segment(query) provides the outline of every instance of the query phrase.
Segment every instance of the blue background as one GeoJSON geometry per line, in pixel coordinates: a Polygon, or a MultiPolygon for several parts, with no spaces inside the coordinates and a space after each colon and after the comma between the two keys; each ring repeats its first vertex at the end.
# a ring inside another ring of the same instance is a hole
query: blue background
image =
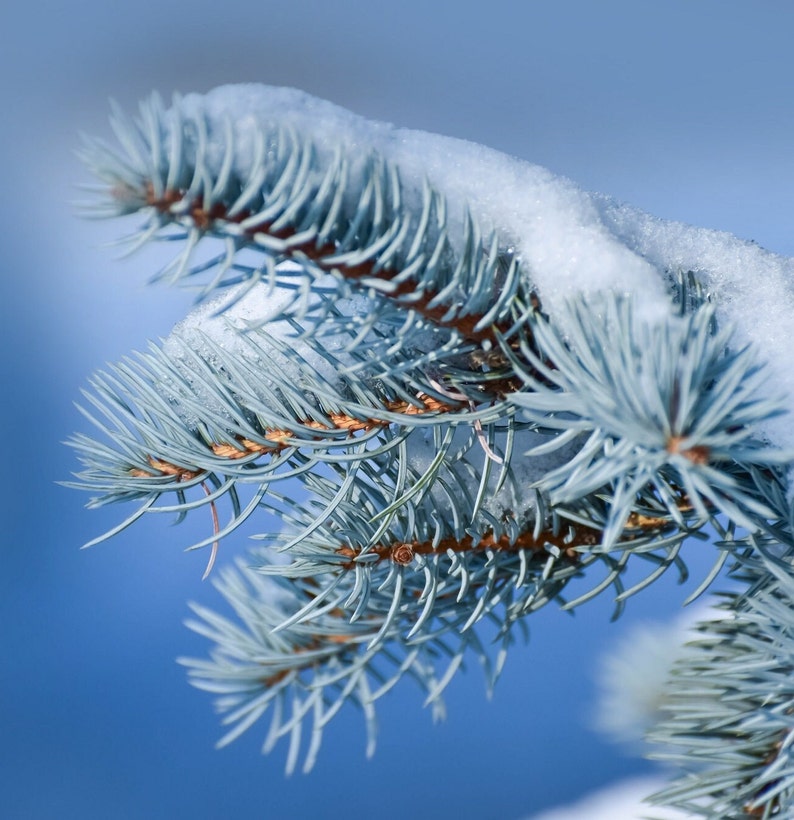
{"type": "MultiPolygon", "coordinates": [[[[213,586],[200,580],[207,554],[183,554],[193,532],[147,520],[108,543],[81,553],[78,546],[121,519],[122,508],[86,513],[81,495],[56,485],[77,466],[62,440],[87,426],[72,405],[91,371],[166,333],[190,306],[188,294],[143,286],[157,261],[150,251],[121,263],[101,243],[117,236],[124,226],[78,221],[70,204],[87,175],[74,156],[79,131],[106,134],[107,98],[113,96],[129,109],[154,87],[162,92],[204,90],[233,80],[297,86],[374,118],[479,141],[566,174],[588,189],[605,192],[662,216],[734,232],[780,253],[793,254],[794,107],[792,103],[794,7],[785,2],[504,2],[309,2],[305,1],[80,3],[17,3],[5,13],[0,35],[2,275],[0,279],[2,508],[0,586],[0,815],[11,818],[405,817],[520,818],[632,773],[647,771],[649,765],[623,756],[588,729],[596,657],[630,624],[646,617],[672,617],[686,594],[667,578],[630,603],[626,617],[610,625],[607,599],[585,606],[573,618],[551,607],[531,618],[531,646],[514,650],[492,702],[486,701],[477,669],[454,681],[448,694],[449,719],[435,727],[408,680],[381,703],[378,753],[366,762],[361,717],[352,710],[338,716],[312,775],[283,778],[284,749],[261,758],[262,726],[222,752],[212,749],[220,731],[208,696],[189,687],[175,656],[206,653],[206,644],[183,627],[188,600],[219,605],[213,586]]],[[[709,564],[709,548],[695,543],[689,550],[695,576],[709,564]]],[[[247,546],[233,539],[222,546],[221,562],[247,546]]]]}

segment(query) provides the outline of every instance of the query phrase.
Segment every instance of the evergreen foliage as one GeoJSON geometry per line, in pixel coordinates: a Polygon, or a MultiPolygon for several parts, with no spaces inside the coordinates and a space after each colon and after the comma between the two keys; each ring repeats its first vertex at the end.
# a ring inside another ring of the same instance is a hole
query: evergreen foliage
{"type": "Polygon", "coordinates": [[[662,706],[667,716],[653,731],[651,739],[665,748],[654,756],[679,765],[685,773],[652,799],[709,818],[760,817],[791,817],[794,804],[794,762],[791,749],[794,736],[794,705],[792,615],[794,600],[791,556],[773,562],[774,570],[760,561],[745,562],[746,590],[725,599],[721,605],[726,617],[699,626],[702,636],[690,645],[690,655],[675,665],[662,706]]]}
{"type": "Polygon", "coordinates": [[[683,575],[682,541],[716,529],[714,567],[695,593],[703,592],[727,562],[747,588],[723,604],[730,617],[708,626],[697,657],[676,669],[669,691],[670,718],[655,734],[662,743],[684,747],[679,759],[704,765],[671,786],[659,799],[707,817],[794,816],[788,757],[792,515],[787,488],[788,455],[768,442],[764,425],[784,410],[754,349],[738,346],[714,313],[720,294],[704,292],[696,271],[664,271],[671,308],[664,321],[648,319],[631,294],[606,291],[549,315],[513,238],[399,167],[377,149],[297,131],[293,122],[240,123],[178,98],[167,111],[156,96],[144,103],[137,120],[113,112],[118,147],[88,142],[84,157],[101,183],[95,216],[143,215],[143,224],[130,242],[177,241],[181,250],[157,279],[198,286],[210,305],[166,341],[93,377],[84,412],[103,435],[72,439],[84,466],[74,483],[94,493],[90,506],[133,501],[136,510],[104,539],[147,514],[207,512],[213,527],[195,547],[209,550],[208,573],[222,540],[269,511],[284,524],[236,569],[221,569],[218,587],[238,617],[235,621],[198,606],[190,626],[215,644],[208,660],[184,659],[193,684],[217,694],[229,741],[268,714],[266,750],[288,737],[287,769],[312,767],[328,720],[349,700],[362,708],[374,749],[374,703],[405,675],[415,680],[440,716],[442,691],[469,653],[480,660],[492,687],[526,615],[552,600],[569,609],[610,588],[619,606],[673,566],[683,575]],[[624,580],[629,563],[645,570],[627,589],[624,580]]]}

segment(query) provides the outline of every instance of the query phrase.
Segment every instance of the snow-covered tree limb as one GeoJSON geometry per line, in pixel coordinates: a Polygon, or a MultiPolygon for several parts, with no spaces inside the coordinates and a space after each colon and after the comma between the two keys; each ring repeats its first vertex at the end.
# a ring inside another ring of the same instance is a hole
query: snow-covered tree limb
{"type": "MultiPolygon", "coordinates": [[[[238,624],[198,606],[193,627],[217,644],[209,660],[185,660],[195,684],[217,693],[231,740],[269,712],[268,748],[289,735],[288,769],[297,765],[304,722],[312,726],[304,767],[312,766],[325,725],[348,699],[363,708],[372,736],[374,702],[403,676],[412,676],[438,710],[443,689],[470,651],[483,662],[491,686],[526,615],[552,600],[571,608],[610,588],[620,606],[671,567],[687,572],[679,553],[685,539],[715,529],[714,567],[696,591],[706,589],[726,562],[741,576],[781,573],[793,540],[788,470],[794,442],[790,421],[794,372],[779,355],[791,338],[794,264],[727,235],[660,221],[580,189],[546,171],[474,145],[367,121],[296,91],[243,85],[176,100],[167,110],[156,96],[144,103],[136,120],[114,111],[117,147],[90,141],[84,156],[101,183],[92,211],[97,217],[140,213],[144,222],[129,242],[176,241],[181,249],[157,279],[199,287],[202,303],[164,342],[95,376],[85,412],[104,436],[73,438],[85,467],[75,483],[94,492],[93,506],[125,500],[139,506],[112,534],[145,514],[210,510],[211,532],[195,546],[209,548],[211,570],[221,541],[268,510],[284,527],[260,536],[272,549],[252,554],[257,570],[223,570],[220,589],[238,615],[238,624]],[[481,620],[494,624],[500,640],[492,651],[476,635],[481,620]],[[646,567],[644,577],[627,588],[622,579],[629,563],[646,567]]],[[[744,801],[756,811],[760,788],[744,801]]],[[[775,810],[788,798],[778,789],[775,810]]],[[[750,634],[741,617],[734,630],[750,634]]]]}

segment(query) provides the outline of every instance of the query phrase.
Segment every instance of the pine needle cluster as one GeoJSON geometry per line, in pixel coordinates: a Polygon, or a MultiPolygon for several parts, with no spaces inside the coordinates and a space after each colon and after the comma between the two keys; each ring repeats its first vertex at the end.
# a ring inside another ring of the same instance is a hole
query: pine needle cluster
{"type": "Polygon", "coordinates": [[[699,645],[703,660],[676,671],[670,691],[671,720],[658,732],[665,744],[699,745],[698,758],[715,771],[670,788],[663,800],[712,817],[791,815],[786,679],[792,521],[787,491],[787,456],[765,436],[766,422],[783,411],[754,349],[739,346],[718,315],[719,294],[704,292],[696,271],[662,271],[670,307],[665,319],[648,319],[630,294],[609,291],[573,300],[551,316],[512,235],[488,223],[427,179],[405,172],[372,142],[354,145],[299,130],[291,120],[221,116],[208,105],[176,99],[169,110],[154,95],[134,119],[114,110],[115,145],[89,141],[83,155],[100,183],[92,214],[103,218],[139,213],[143,222],[129,243],[175,242],[180,250],[156,279],[198,287],[206,303],[189,328],[93,377],[84,411],[99,433],[72,439],[83,465],[74,483],[94,494],[90,507],[125,501],[135,509],[107,538],[147,514],[205,514],[212,527],[194,547],[208,550],[208,574],[225,539],[272,513],[281,523],[239,567],[219,569],[217,585],[237,618],[196,606],[191,627],[215,644],[207,659],[183,659],[193,683],[216,694],[230,741],[267,715],[266,751],[288,738],[287,769],[313,766],[325,727],[346,701],[361,707],[374,750],[374,703],[403,677],[413,678],[440,716],[443,690],[468,655],[479,658],[491,687],[529,613],[552,601],[569,609],[610,588],[619,606],[672,567],[686,573],[680,552],[684,540],[715,530],[714,567],[695,592],[702,593],[726,564],[747,581],[748,591],[725,604],[735,616],[699,645]],[[628,584],[628,566],[644,571],[628,584]]]}

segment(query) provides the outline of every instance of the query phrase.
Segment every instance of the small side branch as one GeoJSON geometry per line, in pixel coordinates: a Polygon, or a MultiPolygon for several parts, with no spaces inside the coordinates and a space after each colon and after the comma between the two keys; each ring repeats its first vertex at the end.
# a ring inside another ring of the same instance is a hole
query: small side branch
{"type": "MultiPolygon", "coordinates": [[[[235,438],[233,442],[217,442],[210,445],[211,452],[222,458],[237,460],[251,456],[278,452],[296,444],[295,433],[286,429],[270,429],[263,432],[265,443],[242,437],[235,438]]],[[[311,419],[300,421],[303,426],[325,433],[332,432],[344,432],[351,436],[360,432],[367,432],[379,427],[388,427],[391,422],[384,419],[374,418],[360,419],[344,413],[329,413],[330,426],[311,419]]],[[[385,402],[383,410],[402,415],[407,417],[429,413],[442,413],[451,412],[460,408],[450,403],[445,403],[423,393],[416,404],[401,400],[385,402]]],[[[138,468],[131,468],[128,473],[135,478],[160,477],[164,475],[176,476],[180,481],[187,481],[198,477],[203,473],[150,455],[148,459],[152,472],[138,468]]]]}

